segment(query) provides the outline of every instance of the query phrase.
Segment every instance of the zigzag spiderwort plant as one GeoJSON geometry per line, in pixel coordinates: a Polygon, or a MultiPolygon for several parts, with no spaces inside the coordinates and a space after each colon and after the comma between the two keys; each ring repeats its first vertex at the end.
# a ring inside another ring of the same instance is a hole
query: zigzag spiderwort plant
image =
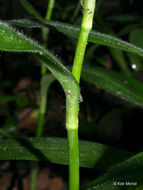
{"type": "MultiPolygon", "coordinates": [[[[61,84],[64,90],[66,98],[66,127],[68,135],[69,147],[69,189],[72,190],[79,190],[79,161],[78,138],[78,122],[79,102],[80,90],[79,88],[80,76],[87,40],[90,42],[114,47],[135,53],[139,55],[143,56],[143,50],[137,47],[116,38],[93,31],[89,33],[91,29],[95,3],[95,0],[85,0],[83,4],[84,9],[83,12],[83,18],[80,31],[78,27],[76,27],[67,24],[59,23],[53,21],[49,22],[44,21],[48,26],[52,26],[66,34],[73,37],[78,38],[78,42],[73,65],[72,74],[56,57],[49,53],[46,49],[12,28],[10,25],[0,21],[0,48],[2,51],[29,52],[34,56],[47,68],[54,74],[61,84]]],[[[105,153],[109,151],[109,147],[99,144],[99,146],[95,145],[98,148],[94,148],[92,143],[86,147],[94,149],[90,160],[89,156],[91,149],[86,152],[86,157],[81,154],[80,156],[81,166],[87,167],[94,167],[98,165],[98,169],[101,169],[107,171],[106,175],[100,177],[85,187],[85,190],[89,189],[90,190],[97,189],[97,190],[117,189],[113,184],[114,180],[126,180],[131,179],[140,182],[140,179],[134,174],[134,170],[138,172],[139,177],[142,179],[143,172],[142,169],[143,163],[142,165],[143,152],[133,157],[133,154],[122,151],[119,156],[115,155],[120,151],[111,151],[110,155],[105,153]],[[114,152],[114,156],[118,161],[111,164],[111,157],[109,156],[114,152]],[[104,161],[100,160],[104,154],[105,156],[104,161]],[[132,171],[132,176],[129,175],[132,171]],[[123,156],[123,159],[119,158],[123,156]],[[119,164],[116,167],[115,164],[119,164]]],[[[83,68],[82,78],[108,91],[141,107],[143,107],[142,89],[142,84],[135,80],[114,72],[101,69],[92,70],[91,68],[87,69],[83,68]]],[[[46,156],[50,159],[48,150],[52,148],[53,144],[50,146],[51,137],[47,140],[43,138],[46,142],[38,143],[38,139],[31,139],[28,141],[43,151],[43,146],[46,150],[44,152],[46,156]],[[47,142],[47,148],[44,147],[47,142]]],[[[63,143],[62,150],[65,154],[66,151],[64,139],[58,139],[56,142],[55,151],[52,158],[53,162],[67,164],[68,162],[61,158],[55,158],[56,153],[61,154],[61,144],[57,146],[58,142],[63,143]]],[[[15,152],[13,154],[11,147],[8,150],[11,154],[6,154],[7,141],[2,143],[2,150],[0,144],[0,154],[2,158],[10,159],[15,158],[15,152]]],[[[17,159],[21,159],[21,155],[19,155],[17,149],[21,148],[24,153],[26,150],[14,140],[7,143],[14,145],[17,152],[17,159]]],[[[27,159],[37,160],[37,158],[28,156],[28,158],[23,156],[22,158],[27,159]]],[[[0,131],[0,133],[10,138],[10,136],[0,131]]],[[[82,142],[82,148],[88,143],[82,142]]],[[[85,153],[85,148],[81,150],[85,153]]]]}

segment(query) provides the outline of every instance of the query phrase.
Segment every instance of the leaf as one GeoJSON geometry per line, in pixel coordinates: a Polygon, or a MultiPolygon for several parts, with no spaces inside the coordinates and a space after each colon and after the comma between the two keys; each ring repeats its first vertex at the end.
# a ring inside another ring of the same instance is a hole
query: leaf
{"type": "Polygon", "coordinates": [[[31,39],[27,37],[21,33],[15,30],[6,23],[1,21],[0,22],[0,50],[6,51],[19,52],[26,52],[33,53],[33,55],[39,59],[53,74],[61,84],[64,90],[66,95],[67,95],[67,92],[70,88],[71,94],[76,94],[73,97],[72,101],[77,101],[78,97],[77,94],[79,94],[79,87],[76,80],[75,79],[71,73],[55,56],[50,53],[36,42],[35,42],[31,39]]]}
{"type": "Polygon", "coordinates": [[[102,190],[108,190],[106,189],[115,190],[135,190],[137,187],[138,186],[143,183],[143,178],[142,180],[143,173],[143,169],[142,171],[143,165],[143,152],[140,153],[124,161],[108,171],[105,175],[98,178],[91,182],[82,189],[85,190],[95,190],[93,189],[102,190]],[[132,183],[132,185],[128,185],[131,183],[132,183]]]}
{"type": "Polygon", "coordinates": [[[65,93],[66,101],[66,129],[69,124],[73,117],[70,117],[72,113],[75,113],[75,115],[78,115],[78,109],[80,90],[79,86],[76,80],[70,71],[54,56],[50,53],[43,47],[29,38],[28,38],[22,34],[16,31],[7,24],[1,21],[0,24],[0,50],[6,51],[19,52],[28,52],[32,54],[44,65],[48,68],[60,83],[65,93]]]}
{"type": "Polygon", "coordinates": [[[6,23],[19,27],[34,28],[42,28],[43,26],[43,24],[38,22],[39,21],[36,21],[32,19],[13,19],[9,20],[6,20],[6,23]]]}
{"type": "Polygon", "coordinates": [[[141,107],[143,107],[143,84],[136,80],[125,76],[125,75],[122,74],[114,71],[111,71],[99,68],[83,68],[82,77],[85,81],[89,82],[94,85],[107,91],[112,94],[125,100],[141,107]]]}
{"type": "Polygon", "coordinates": [[[39,100],[40,106],[39,111],[37,128],[36,135],[38,137],[43,136],[39,133],[41,133],[39,126],[42,126],[44,122],[44,115],[46,110],[47,100],[48,93],[50,85],[54,82],[56,78],[51,74],[50,74],[44,73],[46,74],[42,74],[41,82],[40,87],[41,85],[40,90],[40,102],[39,100]]]}
{"type": "MultiPolygon", "coordinates": [[[[112,47],[126,51],[132,53],[142,56],[143,56],[143,49],[132,44],[115,37],[105,34],[92,30],[89,35],[88,41],[93,43],[110,47],[112,47]]],[[[43,24],[44,26],[51,27],[71,37],[78,38],[80,30],[80,27],[69,24],[64,23],[55,21],[47,21],[43,19],[39,19],[39,24],[41,25],[43,24]]],[[[15,20],[7,21],[10,23],[16,25],[28,27],[29,25],[25,19],[23,20],[21,19],[17,21],[15,20]]],[[[34,22],[32,25],[32,20],[30,20],[32,26],[34,26],[34,22]]],[[[38,20],[36,24],[35,22],[35,28],[38,24],[38,20]]]]}
{"type": "MultiPolygon", "coordinates": [[[[28,139],[6,140],[1,140],[0,145],[0,160],[39,160],[44,161],[49,160],[50,162],[62,164],[68,164],[68,143],[67,139],[61,138],[26,138],[28,139]]],[[[94,167],[101,170],[105,170],[122,161],[128,158],[133,155],[132,153],[122,150],[114,148],[104,145],[97,143],[90,142],[84,141],[79,141],[80,153],[80,166],[83,167],[92,168],[94,167]],[[112,158],[111,160],[111,156],[112,154],[112,158]]]]}
{"type": "MultiPolygon", "coordinates": [[[[143,49],[140,48],[134,45],[124,41],[112,36],[108,35],[95,31],[92,30],[89,35],[88,41],[96,44],[103,45],[110,47],[118,48],[119,49],[133,53],[137,54],[141,56],[143,56],[143,49]]],[[[51,26],[58,30],[59,31],[71,37],[79,38],[78,37],[79,33],[80,29],[81,28],[77,26],[73,26],[68,24],[56,22],[50,21],[48,22],[44,21],[44,24],[48,25],[46,26],[51,26]]]]}

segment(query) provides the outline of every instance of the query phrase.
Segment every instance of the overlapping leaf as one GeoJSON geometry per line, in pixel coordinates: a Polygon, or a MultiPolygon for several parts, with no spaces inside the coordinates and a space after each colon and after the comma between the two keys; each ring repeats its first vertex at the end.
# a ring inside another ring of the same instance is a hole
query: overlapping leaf
{"type": "Polygon", "coordinates": [[[142,152],[126,160],[112,169],[111,169],[103,176],[96,179],[88,184],[83,190],[95,190],[93,189],[100,190],[108,190],[106,189],[115,190],[134,190],[138,188],[143,182],[142,175],[143,177],[143,169],[142,171],[143,165],[143,154],[142,152]]]}
{"type": "Polygon", "coordinates": [[[113,71],[111,71],[99,68],[83,68],[82,77],[84,80],[111,93],[112,94],[132,103],[141,107],[143,107],[143,87],[142,83],[134,79],[128,77],[123,74],[113,71]]]}
{"type": "MultiPolygon", "coordinates": [[[[36,42],[35,42],[21,33],[15,30],[6,23],[1,21],[0,22],[0,50],[4,51],[19,52],[27,52],[35,54],[36,57],[41,60],[44,65],[54,74],[57,79],[61,84],[65,92],[67,92],[70,88],[70,91],[76,94],[78,94],[77,92],[79,91],[79,87],[75,79],[69,70],[63,65],[61,63],[57,58],[41,46],[36,42]]],[[[77,97],[75,96],[75,98],[79,98],[77,97]]]]}
{"type": "MultiPolygon", "coordinates": [[[[28,139],[14,140],[1,140],[0,145],[0,160],[36,160],[49,161],[54,163],[67,164],[68,164],[68,144],[67,139],[61,138],[26,138],[28,139]]],[[[89,142],[85,141],[81,141],[79,142],[80,152],[80,166],[84,167],[93,168],[93,167],[97,168],[101,170],[105,170],[126,159],[133,155],[132,153],[122,150],[114,148],[104,145],[97,143],[89,142]],[[112,154],[112,158],[111,160],[111,156],[112,154]]]]}
{"type": "MultiPolygon", "coordinates": [[[[129,52],[134,53],[138,55],[143,56],[143,49],[132,44],[117,38],[109,35],[105,34],[92,30],[89,35],[88,41],[96,44],[103,45],[116,48],[129,52]]],[[[80,27],[69,24],[64,23],[55,21],[45,21],[44,19],[40,19],[39,22],[39,26],[38,24],[38,20],[37,22],[30,20],[23,19],[25,20],[20,19],[22,20],[17,20],[9,21],[10,23],[21,26],[25,27],[29,27],[31,21],[31,26],[39,27],[43,25],[48,26],[46,27],[51,27],[71,37],[78,38],[80,30],[80,27]]]]}

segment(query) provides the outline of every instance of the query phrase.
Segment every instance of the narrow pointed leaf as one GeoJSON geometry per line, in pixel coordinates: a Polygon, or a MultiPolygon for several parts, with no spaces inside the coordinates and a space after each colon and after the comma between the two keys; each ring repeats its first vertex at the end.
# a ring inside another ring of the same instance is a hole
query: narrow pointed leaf
{"type": "Polygon", "coordinates": [[[100,190],[108,190],[106,189],[115,190],[134,190],[143,183],[143,178],[142,180],[143,172],[143,152],[140,153],[124,161],[120,164],[119,164],[115,167],[109,170],[105,175],[98,178],[88,184],[83,190],[93,190],[95,189],[100,190]]]}
{"type": "Polygon", "coordinates": [[[99,68],[83,68],[82,77],[84,80],[94,85],[107,91],[112,94],[125,100],[141,107],[143,107],[143,84],[140,82],[134,79],[128,77],[123,74],[113,71],[111,71],[99,68]]]}
{"type": "MultiPolygon", "coordinates": [[[[143,56],[143,49],[132,44],[117,38],[109,35],[105,34],[92,30],[89,35],[88,41],[96,44],[103,45],[110,47],[118,48],[119,49],[133,53],[137,54],[141,56],[143,56]]],[[[59,31],[71,37],[78,38],[80,29],[80,27],[58,22],[50,21],[44,21],[43,23],[48,26],[51,27],[49,26],[53,27],[59,31]]]]}
{"type": "Polygon", "coordinates": [[[6,20],[7,23],[18,27],[33,28],[42,28],[43,26],[43,24],[36,21],[37,20],[31,19],[12,19],[10,20],[6,20]]]}
{"type": "MultiPolygon", "coordinates": [[[[28,138],[26,139],[17,140],[1,140],[0,145],[0,160],[34,160],[49,161],[55,163],[64,164],[68,164],[68,143],[67,139],[61,138],[28,138]]],[[[94,167],[101,170],[105,170],[126,159],[132,156],[134,154],[129,152],[104,145],[97,143],[89,142],[85,141],[81,141],[79,142],[80,152],[80,166],[89,168],[93,168],[94,167]],[[111,160],[111,156],[112,154],[112,158],[111,160]]]]}
{"type": "MultiPolygon", "coordinates": [[[[79,93],[79,87],[75,79],[69,70],[63,65],[61,63],[57,58],[41,46],[38,43],[27,37],[21,33],[15,30],[6,23],[1,21],[0,22],[0,50],[4,51],[19,52],[26,52],[33,53],[34,57],[35,56],[40,60],[41,60],[44,65],[54,74],[57,79],[61,84],[65,92],[67,92],[70,88],[70,91],[76,94],[78,91],[79,93]]],[[[75,101],[74,97],[73,100],[74,101],[75,101]]],[[[77,98],[76,95],[75,98],[77,98]]]]}
{"type": "MultiPolygon", "coordinates": [[[[110,47],[118,48],[119,49],[129,52],[142,56],[143,56],[143,49],[125,41],[115,37],[92,30],[89,35],[88,41],[93,43],[110,47]]],[[[40,25],[46,25],[47,27],[51,27],[71,37],[78,38],[80,30],[80,27],[69,24],[64,23],[55,21],[45,21],[44,19],[40,19],[39,22],[40,25]]],[[[20,19],[22,20],[18,20],[8,21],[16,25],[28,27],[29,25],[27,21],[20,19]]],[[[35,22],[35,27],[38,26],[38,20],[37,23],[34,21],[33,25],[31,20],[31,24],[34,28],[34,24],[35,22]]]]}

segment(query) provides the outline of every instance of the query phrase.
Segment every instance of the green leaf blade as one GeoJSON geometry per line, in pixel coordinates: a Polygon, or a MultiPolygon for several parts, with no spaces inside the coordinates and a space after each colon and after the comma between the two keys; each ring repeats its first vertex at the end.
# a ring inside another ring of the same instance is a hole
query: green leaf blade
{"type": "Polygon", "coordinates": [[[113,190],[124,190],[128,189],[129,190],[133,190],[137,188],[138,186],[142,185],[143,181],[142,177],[143,175],[143,169],[142,171],[143,165],[143,152],[140,153],[124,161],[108,171],[105,175],[98,178],[94,180],[84,187],[83,190],[95,190],[93,189],[102,190],[107,190],[107,188],[113,190]],[[131,184],[132,182],[132,185],[128,185],[131,184]]]}
{"type": "Polygon", "coordinates": [[[127,77],[124,75],[120,73],[99,68],[92,69],[88,68],[83,68],[82,77],[85,81],[89,82],[94,85],[105,90],[114,95],[122,99],[132,103],[138,106],[143,107],[143,95],[142,97],[143,91],[143,84],[138,81],[129,77],[127,77]]]}
{"type": "Polygon", "coordinates": [[[37,44],[30,39],[29,39],[21,33],[20,33],[16,31],[11,27],[5,23],[4,22],[0,22],[0,50],[7,51],[25,52],[41,52],[39,51],[43,49],[37,44]]]}
{"type": "MultiPolygon", "coordinates": [[[[116,48],[129,52],[142,56],[143,56],[143,49],[132,44],[117,38],[109,35],[105,34],[92,30],[89,35],[88,41],[93,43],[110,47],[116,48]]],[[[57,30],[71,37],[78,38],[80,30],[81,29],[77,26],[71,26],[73,25],[58,22],[50,21],[45,21],[41,20],[43,21],[41,22],[50,27],[50,26],[55,28],[57,30]]]]}
{"type": "MultiPolygon", "coordinates": [[[[143,49],[139,47],[120,39],[113,36],[112,36],[92,30],[89,35],[88,41],[96,44],[103,45],[109,47],[117,48],[118,49],[139,55],[139,56],[143,56],[143,49]]],[[[54,21],[47,21],[43,19],[39,19],[37,22],[30,20],[32,26],[38,27],[41,25],[49,27],[53,28],[60,32],[61,32],[70,37],[76,38],[77,39],[79,35],[80,29],[80,27],[65,23],[54,21]],[[39,26],[38,25],[39,22],[39,26]]],[[[26,24],[26,21],[21,19],[20,20],[8,21],[12,24],[13,23],[14,25],[26,27],[30,27],[30,24],[26,24]]]]}
{"type": "MultiPolygon", "coordinates": [[[[0,160],[34,160],[49,161],[55,163],[64,164],[68,165],[68,144],[67,139],[61,138],[26,138],[28,139],[6,140],[1,140],[0,147],[0,160]]],[[[79,141],[80,153],[80,166],[83,167],[92,168],[94,167],[101,170],[106,170],[118,163],[128,158],[134,154],[123,150],[110,147],[102,144],[85,141],[79,141]],[[112,155],[112,159],[111,161],[110,155],[112,155]]]]}
{"type": "Polygon", "coordinates": [[[74,91],[76,92],[79,91],[79,87],[75,79],[69,70],[53,55],[44,48],[38,44],[38,43],[27,37],[21,33],[15,30],[6,23],[1,21],[0,22],[0,50],[4,51],[21,52],[33,53],[33,55],[39,59],[56,77],[57,79],[61,84],[65,92],[70,88],[71,92],[74,91]]]}

